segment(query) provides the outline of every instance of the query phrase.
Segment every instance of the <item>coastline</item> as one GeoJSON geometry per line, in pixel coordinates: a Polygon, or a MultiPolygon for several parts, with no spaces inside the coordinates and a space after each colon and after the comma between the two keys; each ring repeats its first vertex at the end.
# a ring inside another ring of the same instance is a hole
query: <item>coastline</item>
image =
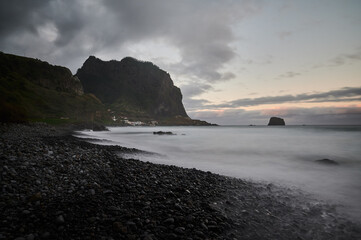
{"type": "Polygon", "coordinates": [[[0,219],[0,239],[169,239],[357,239],[361,237],[361,228],[337,213],[334,207],[311,199],[302,193],[270,184],[257,183],[236,179],[194,169],[189,169],[143,162],[133,159],[122,159],[116,154],[120,152],[133,152],[138,150],[114,146],[104,146],[91,144],[71,136],[72,128],[55,128],[41,123],[31,125],[0,125],[1,174],[0,219]]]}

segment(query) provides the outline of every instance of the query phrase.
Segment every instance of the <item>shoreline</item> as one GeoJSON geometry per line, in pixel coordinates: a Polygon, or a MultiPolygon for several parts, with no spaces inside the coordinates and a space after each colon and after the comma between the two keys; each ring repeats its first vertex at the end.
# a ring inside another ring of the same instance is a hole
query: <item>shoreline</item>
{"type": "Polygon", "coordinates": [[[361,238],[361,227],[357,224],[353,223],[337,212],[334,206],[310,199],[302,193],[270,184],[257,183],[223,176],[198,170],[150,163],[132,159],[122,159],[117,153],[135,152],[140,150],[114,146],[105,146],[89,143],[72,136],[72,128],[57,128],[42,124],[31,125],[0,125],[1,177],[0,216],[0,239],[183,239],[356,239],[361,238]]]}

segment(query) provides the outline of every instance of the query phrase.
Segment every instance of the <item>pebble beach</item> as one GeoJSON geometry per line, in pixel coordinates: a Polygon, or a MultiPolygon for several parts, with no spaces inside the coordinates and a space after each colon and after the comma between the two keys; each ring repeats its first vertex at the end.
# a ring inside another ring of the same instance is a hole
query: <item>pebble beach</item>
{"type": "Polygon", "coordinates": [[[361,239],[361,229],[360,224],[339,213],[336,207],[314,199],[303,192],[269,183],[245,181],[198,170],[143,162],[136,159],[122,159],[120,153],[132,153],[140,150],[114,146],[103,146],[90,143],[72,136],[73,127],[55,127],[44,124],[31,124],[27,125],[13,124],[2,124],[0,130],[0,239],[30,240],[37,239],[211,239],[361,239]]]}

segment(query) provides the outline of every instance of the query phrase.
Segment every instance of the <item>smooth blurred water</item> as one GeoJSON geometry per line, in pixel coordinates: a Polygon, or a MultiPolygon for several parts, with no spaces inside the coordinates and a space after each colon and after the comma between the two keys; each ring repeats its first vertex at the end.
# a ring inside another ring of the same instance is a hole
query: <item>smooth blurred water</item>
{"type": "Polygon", "coordinates": [[[139,155],[130,157],[152,162],[206,170],[233,177],[265,181],[300,188],[323,200],[342,205],[341,209],[350,214],[358,220],[361,220],[361,126],[288,126],[278,127],[256,126],[223,126],[219,127],[111,127],[109,132],[95,132],[83,131],[81,137],[101,139],[109,141],[95,142],[99,144],[119,145],[157,153],[160,155],[139,155]],[[325,158],[331,159],[339,163],[339,165],[324,165],[314,161],[325,158]],[[171,131],[177,135],[153,135],[153,131],[171,131]]]}

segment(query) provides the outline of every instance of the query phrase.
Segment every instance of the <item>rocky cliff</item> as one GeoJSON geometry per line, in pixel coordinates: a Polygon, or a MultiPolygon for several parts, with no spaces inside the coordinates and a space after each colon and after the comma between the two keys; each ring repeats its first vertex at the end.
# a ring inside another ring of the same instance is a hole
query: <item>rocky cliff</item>
{"type": "Polygon", "coordinates": [[[91,93],[100,99],[103,103],[112,105],[116,110],[131,113],[143,114],[155,119],[159,119],[179,116],[184,118],[188,118],[182,102],[182,95],[180,89],[174,85],[172,80],[169,74],[153,64],[149,62],[139,61],[133,58],[127,57],[119,61],[114,60],[110,61],[103,61],[91,55],[85,62],[82,67],[78,70],[76,75],[80,80],[86,93],[91,93]]]}

